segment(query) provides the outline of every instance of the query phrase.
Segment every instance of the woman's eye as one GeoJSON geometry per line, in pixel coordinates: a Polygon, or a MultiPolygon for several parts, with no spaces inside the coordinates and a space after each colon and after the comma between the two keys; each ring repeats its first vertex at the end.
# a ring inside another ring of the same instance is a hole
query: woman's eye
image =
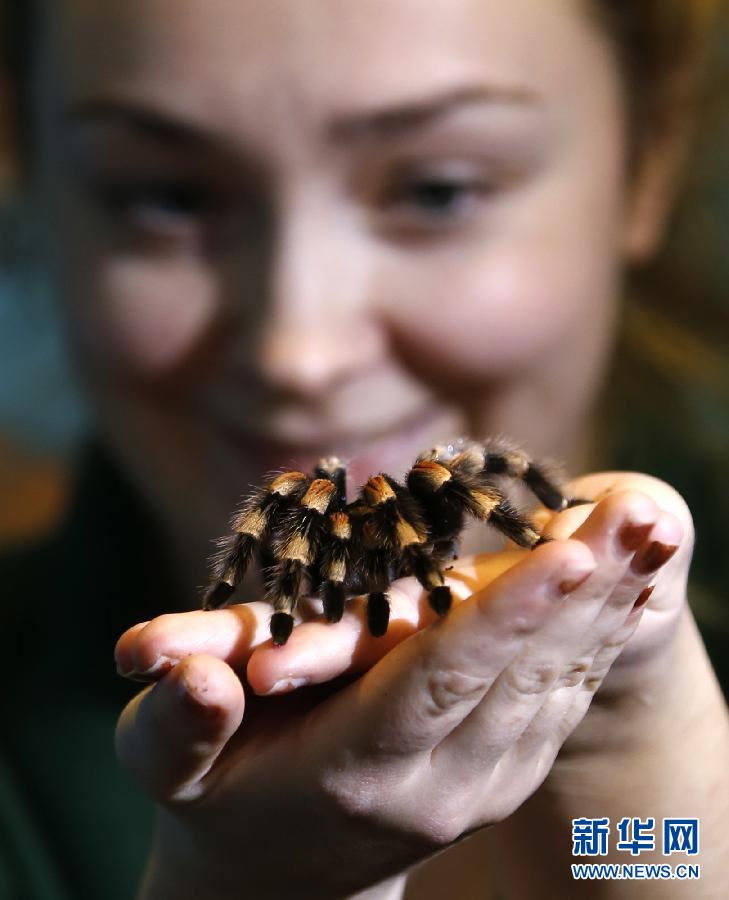
{"type": "Polygon", "coordinates": [[[203,188],[185,183],[140,183],[105,184],[98,192],[103,207],[110,215],[132,227],[162,234],[174,234],[194,228],[211,209],[211,200],[203,188]]]}
{"type": "Polygon", "coordinates": [[[493,186],[487,179],[471,173],[457,174],[453,173],[397,177],[384,189],[379,205],[387,220],[399,226],[421,227],[425,229],[441,228],[466,223],[478,213],[485,198],[492,192],[493,186]]]}
{"type": "Polygon", "coordinates": [[[473,197],[477,186],[468,182],[456,182],[445,180],[430,179],[414,183],[403,194],[402,200],[410,203],[415,207],[427,213],[432,213],[438,215],[452,213],[460,210],[464,203],[473,197]]]}

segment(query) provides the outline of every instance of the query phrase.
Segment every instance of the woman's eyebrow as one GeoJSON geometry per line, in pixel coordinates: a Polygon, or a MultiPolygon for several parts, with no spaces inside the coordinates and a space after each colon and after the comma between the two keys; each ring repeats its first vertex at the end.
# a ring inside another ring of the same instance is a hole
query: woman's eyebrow
{"type": "Polygon", "coordinates": [[[121,124],[165,144],[178,148],[209,150],[217,145],[222,148],[223,143],[221,138],[201,125],[175,114],[169,114],[152,106],[122,99],[98,97],[86,99],[69,105],[63,112],[62,121],[71,125],[104,124],[121,124]]]}
{"type": "Polygon", "coordinates": [[[495,86],[478,84],[459,86],[433,96],[417,98],[384,108],[338,117],[332,122],[329,131],[333,140],[342,142],[375,137],[396,137],[405,132],[427,126],[465,106],[478,105],[497,105],[538,106],[541,102],[540,94],[526,87],[513,86],[495,86]]]}
{"type": "MultiPolygon", "coordinates": [[[[540,94],[530,88],[515,86],[498,86],[477,84],[458,86],[434,95],[415,98],[384,107],[353,113],[334,115],[327,127],[327,133],[334,143],[347,143],[364,139],[396,137],[406,132],[422,128],[466,106],[483,105],[509,105],[535,107],[541,104],[540,94]]],[[[231,152],[221,134],[176,112],[172,113],[142,102],[113,97],[92,97],[69,104],[62,113],[62,122],[78,126],[94,123],[123,125],[173,147],[194,150],[218,149],[223,152],[231,152]]]]}

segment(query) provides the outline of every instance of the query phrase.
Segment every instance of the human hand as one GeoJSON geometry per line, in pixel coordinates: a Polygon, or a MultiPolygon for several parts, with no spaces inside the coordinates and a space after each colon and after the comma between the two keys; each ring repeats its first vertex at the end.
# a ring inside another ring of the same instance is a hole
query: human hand
{"type": "MultiPolygon", "coordinates": [[[[676,553],[668,558],[652,580],[650,591],[641,596],[646,609],[624,645],[624,632],[617,630],[613,637],[621,649],[604,678],[590,708],[590,712],[566,742],[560,757],[565,758],[565,750],[589,755],[598,748],[603,753],[609,753],[618,748],[630,752],[633,747],[649,745],[657,739],[657,713],[666,721],[678,721],[676,705],[681,703],[672,687],[679,669],[687,679],[695,666],[682,658],[683,650],[673,652],[680,625],[691,619],[687,601],[687,584],[694,543],[694,530],[691,514],[682,497],[665,482],[643,474],[627,472],[607,472],[588,475],[572,481],[567,489],[570,495],[602,500],[621,491],[640,491],[651,497],[663,511],[674,516],[674,524],[681,524],[674,534],[684,533],[676,553]]],[[[544,534],[556,539],[567,538],[575,532],[592,512],[594,506],[586,504],[555,514],[543,509],[535,517],[544,534]]],[[[657,561],[662,551],[653,545],[654,531],[643,552],[657,561]]]]}
{"type": "MultiPolygon", "coordinates": [[[[570,540],[556,541],[526,553],[514,551],[462,562],[449,574],[454,593],[466,598],[443,619],[420,631],[431,618],[417,585],[408,578],[393,587],[393,621],[386,639],[369,638],[356,602],[337,626],[311,621],[297,628],[285,648],[273,648],[266,639],[269,609],[263,604],[163,617],[130,630],[120,640],[116,657],[123,670],[167,672],[160,683],[133,700],[119,721],[118,744],[121,758],[165,808],[155,854],[157,879],[168,886],[184,872],[183,886],[198,882],[222,897],[246,883],[255,896],[284,896],[312,884],[312,896],[341,896],[400,870],[470,830],[507,817],[540,785],[567,736],[582,718],[594,693],[644,613],[633,605],[656,573],[640,571],[655,540],[670,546],[680,542],[684,527],[674,514],[662,511],[646,493],[622,492],[617,476],[594,476],[596,490],[616,489],[595,507],[576,508],[553,518],[546,527],[555,533],[581,523],[570,540]],[[290,690],[301,679],[324,686],[284,697],[258,699],[249,693],[290,690]],[[325,684],[330,678],[366,671],[354,684],[325,684]],[[247,708],[244,715],[244,689],[236,673],[246,673],[247,708]]],[[[637,657],[659,646],[647,628],[638,641],[637,657]]],[[[673,586],[661,602],[680,609],[673,586]]]]}

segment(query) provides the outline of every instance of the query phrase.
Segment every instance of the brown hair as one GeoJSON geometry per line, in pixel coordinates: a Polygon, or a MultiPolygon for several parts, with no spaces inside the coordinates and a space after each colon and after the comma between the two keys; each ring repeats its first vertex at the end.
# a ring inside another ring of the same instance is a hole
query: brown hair
{"type": "Polygon", "coordinates": [[[592,14],[613,40],[622,68],[634,148],[640,150],[654,137],[672,132],[694,110],[708,39],[723,0],[588,0],[592,14]]]}

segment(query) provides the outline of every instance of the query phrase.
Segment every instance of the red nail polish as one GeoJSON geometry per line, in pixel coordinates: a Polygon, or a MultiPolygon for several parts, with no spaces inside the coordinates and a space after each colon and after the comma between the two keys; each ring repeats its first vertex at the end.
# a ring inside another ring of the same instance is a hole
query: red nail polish
{"type": "Polygon", "coordinates": [[[642,591],[635,602],[633,606],[633,610],[639,609],[645,605],[648,601],[654,590],[654,586],[649,586],[642,591]]]}
{"type": "Polygon", "coordinates": [[[677,545],[668,545],[657,541],[653,541],[646,547],[638,551],[633,560],[631,567],[635,573],[645,575],[654,572],[667,562],[674,554],[678,548],[677,545]]]}
{"type": "Polygon", "coordinates": [[[646,539],[652,528],[654,523],[640,524],[631,524],[626,525],[620,530],[619,535],[620,542],[623,548],[628,551],[636,551],[646,539]]]}

